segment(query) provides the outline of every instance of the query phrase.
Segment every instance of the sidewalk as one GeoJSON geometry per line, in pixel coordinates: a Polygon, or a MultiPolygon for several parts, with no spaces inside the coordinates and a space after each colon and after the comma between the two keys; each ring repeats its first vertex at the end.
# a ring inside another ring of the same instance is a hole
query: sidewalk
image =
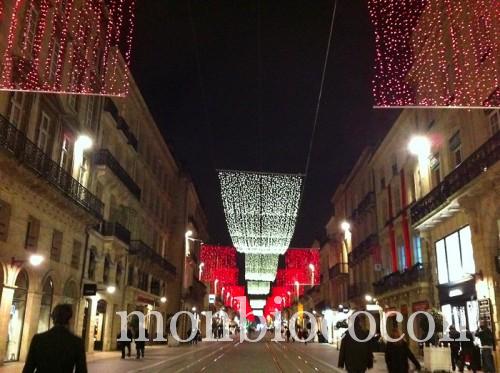
{"type": "MultiPolygon", "coordinates": [[[[107,359],[120,360],[121,356],[120,351],[96,351],[91,353],[87,353],[87,364],[107,359]]],[[[0,366],[0,373],[21,373],[24,366],[24,362],[13,362],[11,363],[6,363],[2,366],[0,366]]],[[[163,349],[168,347],[165,345],[152,345],[147,347],[148,351],[153,351],[163,349]]]]}

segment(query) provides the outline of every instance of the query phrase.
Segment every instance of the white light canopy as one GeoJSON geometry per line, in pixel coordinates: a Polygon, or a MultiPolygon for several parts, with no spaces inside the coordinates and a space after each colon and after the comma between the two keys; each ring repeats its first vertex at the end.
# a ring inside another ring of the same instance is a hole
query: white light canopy
{"type": "Polygon", "coordinates": [[[228,228],[233,244],[239,252],[247,254],[284,254],[289,246],[295,227],[300,199],[303,176],[295,174],[258,173],[227,170],[219,170],[218,174],[221,186],[222,199],[228,228]]]}
{"type": "Polygon", "coordinates": [[[270,290],[270,282],[262,281],[248,281],[247,284],[247,293],[250,295],[265,295],[269,294],[270,290]]]}
{"type": "Polygon", "coordinates": [[[263,309],[266,303],[266,300],[264,299],[250,299],[250,305],[252,309],[263,309]]]}
{"type": "Polygon", "coordinates": [[[264,255],[262,254],[245,254],[245,280],[262,281],[266,281],[271,282],[275,280],[276,276],[279,258],[279,255],[275,254],[264,255]]]}

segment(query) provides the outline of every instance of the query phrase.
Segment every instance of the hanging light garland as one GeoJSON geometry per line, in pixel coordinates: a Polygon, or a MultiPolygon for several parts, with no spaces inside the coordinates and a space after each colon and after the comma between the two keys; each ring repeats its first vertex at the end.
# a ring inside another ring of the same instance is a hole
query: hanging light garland
{"type": "Polygon", "coordinates": [[[245,254],[245,280],[263,281],[267,281],[271,282],[275,280],[278,264],[279,259],[279,255],[275,254],[266,255],[260,254],[245,254]]]}
{"type": "Polygon", "coordinates": [[[374,27],[376,47],[373,92],[377,106],[456,106],[469,107],[496,106],[500,105],[500,77],[498,73],[499,56],[498,47],[498,2],[489,0],[369,0],[369,13],[374,27]]]}
{"type": "Polygon", "coordinates": [[[6,47],[0,63],[0,90],[20,90],[42,92],[113,95],[114,96],[126,96],[129,85],[126,69],[130,62],[135,6],[135,0],[109,0],[105,1],[87,0],[80,1],[70,0],[15,0],[10,8],[0,9],[2,18],[10,18],[10,25],[3,42],[6,47]]]}
{"type": "Polygon", "coordinates": [[[301,192],[302,176],[298,175],[263,173],[256,173],[237,171],[224,171],[218,173],[221,186],[221,191],[226,220],[229,232],[234,245],[239,252],[250,254],[284,254],[290,243],[295,227],[301,192]]]}
{"type": "Polygon", "coordinates": [[[269,294],[270,290],[270,282],[262,281],[248,281],[247,284],[247,293],[250,295],[265,295],[269,294]]]}

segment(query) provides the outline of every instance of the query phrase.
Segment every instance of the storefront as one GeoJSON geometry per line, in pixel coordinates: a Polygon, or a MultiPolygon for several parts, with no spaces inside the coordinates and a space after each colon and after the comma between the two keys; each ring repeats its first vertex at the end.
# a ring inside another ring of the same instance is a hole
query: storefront
{"type": "Polygon", "coordinates": [[[50,328],[51,324],[51,318],[50,316],[52,308],[53,296],[53,283],[50,277],[45,280],[42,290],[42,293],[38,324],[37,333],[41,333],[46,331],[50,328]]]}
{"type": "Polygon", "coordinates": [[[16,288],[15,290],[10,313],[10,317],[8,327],[7,345],[6,354],[3,361],[18,361],[21,345],[26,305],[28,286],[28,278],[26,273],[23,269],[18,275],[15,284],[16,288]]]}
{"type": "Polygon", "coordinates": [[[102,299],[97,302],[96,318],[95,322],[94,337],[94,350],[101,351],[103,350],[103,345],[104,339],[107,307],[107,302],[102,299]]]}
{"type": "Polygon", "coordinates": [[[435,242],[437,263],[438,267],[438,281],[439,301],[443,315],[447,323],[455,326],[457,330],[464,330],[467,328],[473,332],[478,329],[479,310],[476,291],[475,268],[471,235],[471,231],[469,225],[458,230],[435,242]]]}

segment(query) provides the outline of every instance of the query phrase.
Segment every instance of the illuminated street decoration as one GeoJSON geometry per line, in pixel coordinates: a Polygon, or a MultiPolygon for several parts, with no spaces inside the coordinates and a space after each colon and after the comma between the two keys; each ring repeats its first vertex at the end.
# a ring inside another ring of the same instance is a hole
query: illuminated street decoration
{"type": "Polygon", "coordinates": [[[279,255],[275,254],[266,255],[260,254],[245,254],[245,280],[264,281],[274,281],[278,265],[279,255]]]}
{"type": "Polygon", "coordinates": [[[448,107],[452,106],[469,107],[500,106],[500,77],[497,70],[500,56],[498,41],[498,2],[489,0],[369,0],[369,13],[374,26],[376,45],[374,87],[375,106],[433,106],[448,107]]]}
{"type": "Polygon", "coordinates": [[[248,281],[247,284],[247,291],[249,295],[265,295],[269,294],[270,290],[270,282],[262,281],[248,281]]]}
{"type": "Polygon", "coordinates": [[[301,192],[302,176],[298,175],[263,173],[256,173],[237,171],[224,171],[219,171],[219,178],[221,186],[221,192],[228,229],[233,243],[238,251],[247,254],[284,254],[290,243],[295,227],[301,192]]]}
{"type": "Polygon", "coordinates": [[[130,61],[135,5],[135,0],[82,0],[11,0],[11,6],[0,10],[2,19],[8,23],[8,29],[0,43],[6,47],[2,52],[0,66],[0,89],[42,92],[50,92],[123,96],[127,94],[129,85],[126,71],[130,61]]]}
{"type": "Polygon", "coordinates": [[[251,308],[255,310],[256,309],[263,309],[266,303],[266,300],[264,299],[250,299],[250,304],[251,308]]]}

